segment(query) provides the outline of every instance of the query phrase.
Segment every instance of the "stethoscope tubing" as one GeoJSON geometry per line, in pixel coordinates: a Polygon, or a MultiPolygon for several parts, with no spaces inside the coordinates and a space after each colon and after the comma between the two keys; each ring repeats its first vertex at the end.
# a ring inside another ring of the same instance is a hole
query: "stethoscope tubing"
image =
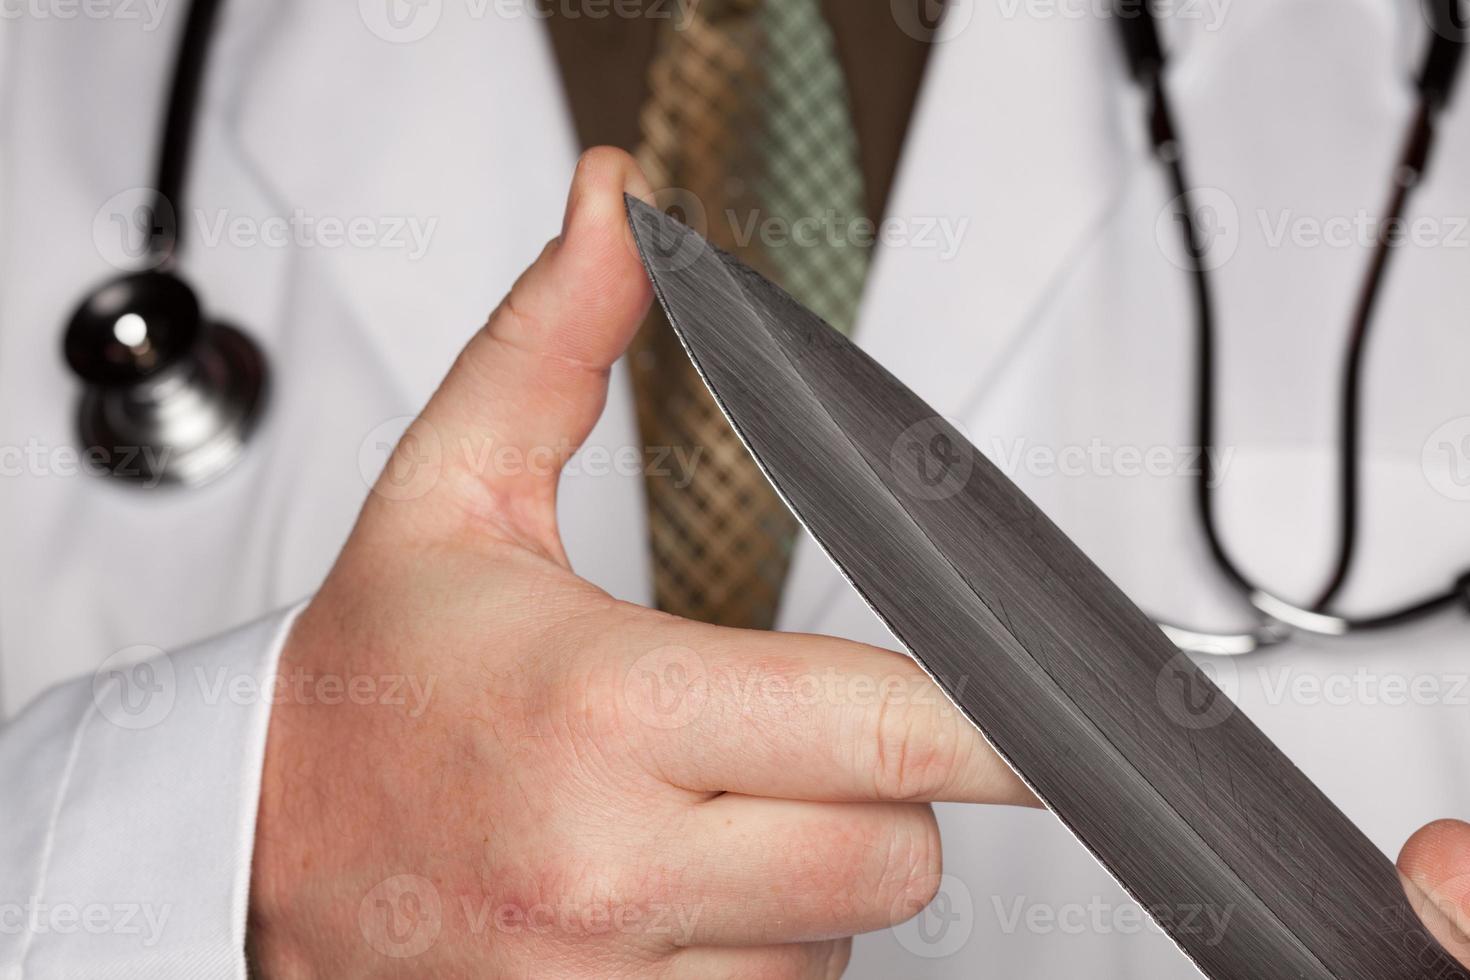
{"type": "Polygon", "coordinates": [[[1217,525],[1215,495],[1219,482],[1215,468],[1217,416],[1216,322],[1211,284],[1192,205],[1193,191],[1187,177],[1163,73],[1164,59],[1150,15],[1145,25],[1125,25],[1125,39],[1134,68],[1151,99],[1150,131],[1154,152],[1168,172],[1190,269],[1197,338],[1196,371],[1196,432],[1204,461],[1196,480],[1196,507],[1213,562],[1260,617],[1248,630],[1229,632],[1199,630],[1158,620],[1159,626],[1181,650],[1225,656],[1246,655],[1284,642],[1294,636],[1339,637],[1410,624],[1460,604],[1470,607],[1470,571],[1463,574],[1447,589],[1384,612],[1354,618],[1335,614],[1329,609],[1350,575],[1357,549],[1360,503],[1362,382],[1373,315],[1393,250],[1389,232],[1404,216],[1412,193],[1422,179],[1432,151],[1435,118],[1448,99],[1464,45],[1442,33],[1433,41],[1420,84],[1421,97],[1394,173],[1390,201],[1356,305],[1346,359],[1341,400],[1339,464],[1339,543],[1327,584],[1309,606],[1294,603],[1255,583],[1234,560],[1217,525]]]}
{"type": "Polygon", "coordinates": [[[156,223],[165,233],[150,240],[150,258],[155,265],[171,259],[182,245],[184,200],[200,100],[221,0],[191,0],[181,36],[167,103],[156,165],[153,215],[174,214],[174,221],[156,223]]]}

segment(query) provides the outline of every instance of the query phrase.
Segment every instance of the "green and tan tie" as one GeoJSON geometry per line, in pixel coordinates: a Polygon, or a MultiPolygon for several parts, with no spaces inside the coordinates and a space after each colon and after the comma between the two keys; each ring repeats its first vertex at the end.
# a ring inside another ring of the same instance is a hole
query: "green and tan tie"
{"type": "MultiPolygon", "coordinates": [[[[650,69],[650,94],[641,117],[643,140],[638,157],[664,205],[698,226],[714,242],[763,272],[839,329],[851,329],[868,265],[870,240],[863,235],[864,189],[845,81],[817,0],[698,0],[687,21],[666,31],[650,69]]],[[[774,620],[797,526],[733,432],[692,368],[661,313],[655,311],[633,345],[632,360],[640,428],[651,459],[682,460],[681,466],[651,466],[647,484],[655,592],[660,609],[722,625],[768,628],[774,620]]]]}

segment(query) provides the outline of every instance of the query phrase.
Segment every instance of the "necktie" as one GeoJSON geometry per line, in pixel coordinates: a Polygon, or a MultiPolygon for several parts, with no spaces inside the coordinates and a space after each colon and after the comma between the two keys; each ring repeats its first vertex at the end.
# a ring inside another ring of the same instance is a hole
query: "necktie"
{"type": "MultiPolygon", "coordinates": [[[[686,20],[666,30],[650,68],[650,95],[640,118],[643,140],[637,156],[664,207],[786,288],[793,296],[843,331],[851,328],[868,263],[872,232],[863,215],[864,189],[845,83],[818,0],[698,0],[686,20]]],[[[647,490],[655,591],[658,607],[683,616],[731,626],[766,628],[773,624],[797,526],[739,441],[688,361],[661,312],[655,309],[633,345],[631,355],[640,429],[648,454],[647,490]]]]}

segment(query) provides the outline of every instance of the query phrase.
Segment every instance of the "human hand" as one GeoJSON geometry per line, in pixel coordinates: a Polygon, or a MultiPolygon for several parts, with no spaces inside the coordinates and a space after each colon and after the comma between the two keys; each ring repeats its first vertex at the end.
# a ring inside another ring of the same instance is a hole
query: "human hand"
{"type": "Polygon", "coordinates": [[[427,697],[400,705],[279,701],[269,731],[251,891],[251,959],[264,976],[834,977],[844,968],[850,935],[898,923],[921,910],[939,887],[940,844],[929,800],[1033,804],[1030,793],[906,656],[833,639],[708,627],[617,601],[572,573],[555,519],[556,467],[487,472],[477,447],[508,448],[521,459],[584,440],[603,408],[609,371],[643,319],[651,294],[627,231],[622,193],[648,194],[631,158],[604,148],[582,159],[571,191],[564,227],[472,340],[398,448],[322,589],[297,621],[283,655],[282,675],[400,678],[427,697]]]}
{"type": "Polygon", "coordinates": [[[1463,965],[1470,967],[1470,824],[1456,820],[1439,820],[1426,825],[1409,838],[1398,857],[1398,868],[1411,904],[1440,944],[1463,965]]]}

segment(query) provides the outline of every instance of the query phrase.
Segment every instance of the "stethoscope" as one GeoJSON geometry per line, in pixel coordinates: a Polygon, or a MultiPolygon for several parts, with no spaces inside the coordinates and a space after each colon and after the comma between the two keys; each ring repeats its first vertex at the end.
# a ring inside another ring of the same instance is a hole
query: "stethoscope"
{"type": "Polygon", "coordinates": [[[1197,328],[1196,382],[1197,388],[1196,431],[1204,462],[1196,478],[1196,505],[1211,557],[1227,579],[1244,596],[1258,617],[1253,628],[1239,632],[1209,632],[1160,623],[1161,629],[1183,650],[1218,655],[1245,655],[1301,635],[1339,637],[1408,624],[1460,604],[1470,608],[1470,572],[1461,575],[1450,587],[1394,609],[1363,617],[1340,616],[1330,611],[1353,565],[1357,541],[1362,384],[1366,348],[1373,311],[1392,250],[1388,229],[1401,220],[1411,193],[1423,177],[1431,152],[1437,118],[1450,98],[1470,30],[1470,20],[1461,13],[1460,0],[1425,0],[1424,8],[1434,35],[1416,85],[1421,95],[1394,175],[1391,199],[1355,309],[1342,388],[1339,475],[1340,514],[1338,550],[1328,583],[1308,606],[1289,602],[1251,580],[1233,560],[1218,530],[1213,490],[1218,484],[1214,454],[1216,405],[1214,311],[1204,244],[1196,218],[1164,78],[1165,59],[1156,20],[1148,0],[1117,0],[1115,11],[1132,74],[1149,99],[1149,134],[1154,154],[1167,170],[1192,279],[1197,328]]]}
{"type": "Polygon", "coordinates": [[[266,405],[268,371],[262,350],[239,328],[207,318],[194,292],[176,271],[176,259],[182,244],[181,223],[168,216],[183,214],[183,192],[198,101],[218,0],[193,0],[187,17],[172,80],[152,197],[134,216],[147,235],[144,270],[112,279],[89,293],[75,311],[64,334],[64,358],[85,384],[78,406],[77,430],[91,467],[140,486],[203,484],[222,473],[238,460],[266,405]]]}
{"type": "MultiPolygon", "coordinates": [[[[65,334],[65,359],[86,384],[78,409],[79,438],[113,476],[144,485],[205,483],[238,460],[266,404],[267,372],[262,350],[237,328],[206,318],[194,293],[174,269],[182,241],[179,226],[158,216],[181,213],[190,144],[218,0],[194,0],[187,16],[170,91],[153,201],[142,217],[149,223],[148,270],[112,279],[89,294],[76,311],[65,334]]],[[[1387,235],[1381,233],[1355,311],[1343,387],[1340,464],[1340,542],[1330,581],[1308,606],[1289,602],[1252,581],[1233,560],[1218,531],[1215,509],[1215,330],[1209,277],[1163,75],[1165,60],[1156,20],[1147,0],[1117,0],[1117,14],[1132,74],[1150,100],[1149,129],[1154,154],[1168,171],[1192,275],[1198,334],[1196,426],[1204,463],[1196,479],[1197,508],[1212,559],[1253,608],[1259,619],[1250,630],[1218,633],[1159,624],[1183,650],[1238,656],[1280,643],[1297,634],[1337,637],[1411,623],[1458,604],[1470,605],[1470,571],[1443,591],[1373,616],[1349,618],[1330,612],[1353,564],[1358,525],[1361,385],[1369,326],[1392,249],[1387,235]]],[[[1398,220],[1426,170],[1437,118],[1450,97],[1470,26],[1459,13],[1459,0],[1425,0],[1434,35],[1417,84],[1421,96],[1395,173],[1389,215],[1398,220]]]]}

